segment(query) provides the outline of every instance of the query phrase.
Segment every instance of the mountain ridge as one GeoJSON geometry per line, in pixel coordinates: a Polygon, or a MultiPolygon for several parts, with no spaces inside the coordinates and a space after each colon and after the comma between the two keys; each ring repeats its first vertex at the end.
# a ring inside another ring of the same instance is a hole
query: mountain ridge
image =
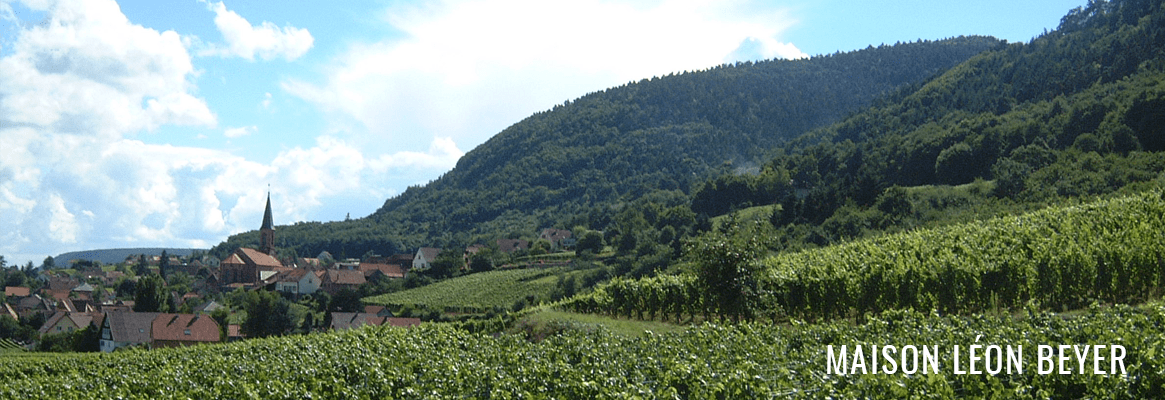
{"type": "MultiPolygon", "coordinates": [[[[681,203],[697,183],[725,172],[759,167],[772,149],[811,128],[827,125],[909,84],[932,77],[978,53],[1006,43],[990,37],[974,36],[882,46],[801,60],[781,60],[723,65],[706,70],[646,79],[592,93],[530,116],[508,127],[462,157],[453,169],[423,187],[411,187],[366,218],[328,223],[299,223],[278,228],[278,247],[292,247],[298,254],[314,254],[323,250],[351,256],[373,251],[383,253],[406,251],[422,246],[440,246],[532,234],[538,229],[551,226],[569,228],[579,224],[602,230],[608,219],[602,215],[650,195],[681,203]]],[[[254,242],[255,231],[233,236],[214,250],[218,254],[254,242]]]]}

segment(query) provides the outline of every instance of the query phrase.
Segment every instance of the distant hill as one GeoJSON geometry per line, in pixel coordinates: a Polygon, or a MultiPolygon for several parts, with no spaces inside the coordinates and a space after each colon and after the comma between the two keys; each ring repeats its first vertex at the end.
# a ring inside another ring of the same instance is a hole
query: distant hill
{"type": "MultiPolygon", "coordinates": [[[[428,185],[410,188],[367,218],[329,223],[303,223],[277,228],[277,246],[305,255],[326,250],[336,255],[358,256],[369,250],[384,254],[492,238],[531,234],[544,227],[585,225],[593,229],[605,229],[614,210],[649,196],[666,203],[685,203],[695,184],[732,171],[753,171],[771,156],[768,151],[811,129],[828,125],[909,84],[931,78],[981,52],[1005,45],[990,37],[961,37],[945,40],[898,44],[804,59],[742,63],[648,79],[593,93],[522,120],[466,154],[452,170],[428,185]]],[[[236,234],[211,252],[223,255],[237,247],[258,242],[257,231],[236,234]]]]}
{"type": "Polygon", "coordinates": [[[802,228],[779,240],[827,245],[875,231],[914,215],[903,202],[906,192],[895,188],[931,185],[961,185],[980,179],[993,181],[989,198],[975,205],[956,196],[929,201],[926,208],[979,207],[972,215],[1017,204],[1037,204],[1058,199],[1102,195],[1124,189],[1134,191],[1165,182],[1158,177],[1165,168],[1165,27],[1165,7],[1158,1],[1124,0],[1089,2],[1089,7],[1070,10],[1057,29],[1026,43],[1016,43],[986,51],[932,79],[905,87],[902,91],[832,125],[812,131],[784,145],[759,174],[724,175],[705,184],[692,195],[691,210],[713,216],[731,210],[776,203],[782,206],[772,220],[774,226],[802,228]]]}
{"type": "Polygon", "coordinates": [[[64,266],[68,263],[74,260],[86,260],[100,262],[104,264],[111,264],[123,262],[128,256],[144,254],[148,256],[159,255],[164,251],[169,255],[184,257],[190,256],[194,251],[207,251],[207,249],[186,249],[164,248],[128,248],[124,249],[111,249],[89,250],[64,253],[54,257],[54,262],[59,266],[64,266]]]}

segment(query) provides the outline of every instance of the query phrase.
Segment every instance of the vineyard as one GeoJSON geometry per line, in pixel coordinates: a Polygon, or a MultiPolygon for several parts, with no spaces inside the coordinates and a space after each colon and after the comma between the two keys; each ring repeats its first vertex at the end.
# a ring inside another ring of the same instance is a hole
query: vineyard
{"type": "Polygon", "coordinates": [[[23,352],[24,348],[15,342],[9,339],[0,339],[0,353],[15,352],[23,352]]]}
{"type": "Polygon", "coordinates": [[[421,287],[364,299],[364,303],[401,307],[406,305],[423,306],[433,309],[472,312],[487,311],[495,307],[507,308],[531,295],[538,299],[545,299],[554,288],[557,282],[557,274],[568,271],[564,266],[551,268],[533,268],[492,271],[472,274],[421,287]]]}
{"type": "MultiPolygon", "coordinates": [[[[1153,191],[1131,196],[1077,205],[1052,208],[1017,216],[1002,217],[980,222],[895,234],[826,248],[777,255],[763,260],[753,300],[761,313],[775,318],[827,319],[894,309],[938,310],[945,313],[965,313],[996,309],[1012,309],[1030,304],[1053,310],[1077,309],[1094,301],[1121,303],[1138,302],[1159,294],[1165,285],[1165,243],[1159,235],[1165,231],[1165,203],[1162,192],[1153,191]]],[[[590,293],[567,300],[562,305],[570,310],[652,318],[715,313],[690,275],[614,281],[590,293]]]]}
{"type": "Polygon", "coordinates": [[[984,397],[1023,398],[1161,398],[1165,380],[1165,305],[1097,308],[1069,317],[1042,312],[1023,317],[953,316],[897,311],[887,312],[858,327],[842,322],[777,327],[760,324],[694,327],[680,333],[650,334],[628,337],[604,331],[569,331],[534,344],[510,334],[495,337],[432,324],[413,329],[375,327],[327,334],[260,339],[231,344],[102,354],[70,354],[48,357],[0,357],[0,398],[40,399],[123,398],[266,398],[277,399],[330,398],[548,398],[571,399],[622,398],[900,398],[910,394],[917,398],[984,397]],[[825,374],[828,345],[915,344],[947,349],[972,344],[980,334],[980,344],[1035,347],[1039,344],[1120,344],[1129,350],[1124,360],[1127,375],[1038,374],[1032,359],[1022,374],[958,374],[952,359],[944,356],[938,374],[825,374]]]}

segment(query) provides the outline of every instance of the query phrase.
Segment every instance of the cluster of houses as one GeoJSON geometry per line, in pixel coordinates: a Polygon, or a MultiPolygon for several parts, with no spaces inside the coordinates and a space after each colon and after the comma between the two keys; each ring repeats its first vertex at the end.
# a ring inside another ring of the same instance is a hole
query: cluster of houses
{"type": "MultiPolygon", "coordinates": [[[[100,330],[99,346],[101,351],[110,352],[126,346],[172,347],[240,340],[244,337],[241,333],[239,325],[231,324],[224,331],[216,320],[211,317],[212,312],[223,306],[213,301],[201,305],[192,313],[132,312],[133,301],[128,300],[109,307],[96,306],[90,301],[77,297],[79,293],[84,293],[86,284],[81,284],[71,297],[60,300],[31,292],[27,287],[5,287],[7,302],[1,303],[3,307],[0,318],[25,319],[46,318],[38,331],[39,335],[70,333],[92,326],[100,330]]],[[[385,325],[405,327],[420,325],[420,318],[396,318],[383,306],[366,306],[364,311],[355,313],[333,312],[330,329],[337,330],[355,328],[368,325],[385,325]]]]}
{"type": "MultiPolygon", "coordinates": [[[[82,272],[83,281],[72,277],[54,276],[49,271],[41,274],[45,286],[36,294],[26,287],[6,287],[1,317],[29,320],[38,316],[46,321],[40,329],[40,335],[73,332],[89,326],[100,327],[100,350],[109,351],[128,346],[170,347],[242,339],[238,325],[231,325],[224,329],[210,315],[220,304],[213,301],[201,303],[201,296],[194,292],[246,290],[269,288],[296,297],[322,291],[334,295],[345,289],[355,289],[372,279],[403,279],[409,272],[429,269],[443,249],[422,246],[415,253],[368,257],[363,260],[335,260],[326,251],[315,257],[281,261],[275,257],[274,234],[269,196],[257,248],[240,248],[221,260],[205,257],[184,264],[175,258],[163,260],[156,256],[130,256],[124,264],[135,267],[142,262],[154,265],[168,264],[167,272],[176,269],[198,278],[188,294],[172,293],[174,305],[199,304],[188,313],[155,313],[133,312],[134,300],[114,299],[113,286],[126,277],[124,272],[95,269],[82,272]],[[107,289],[99,291],[87,282],[101,282],[107,289]]],[[[413,326],[421,322],[417,318],[395,318],[384,307],[368,306],[362,313],[332,313],[331,329],[345,329],[367,325],[413,326]]],[[[554,248],[569,247],[575,243],[570,231],[550,228],[542,231],[539,237],[554,248]]],[[[500,239],[495,242],[500,253],[530,250],[530,241],[515,239],[500,239]]],[[[475,244],[465,249],[466,260],[486,247],[475,244]]]]}

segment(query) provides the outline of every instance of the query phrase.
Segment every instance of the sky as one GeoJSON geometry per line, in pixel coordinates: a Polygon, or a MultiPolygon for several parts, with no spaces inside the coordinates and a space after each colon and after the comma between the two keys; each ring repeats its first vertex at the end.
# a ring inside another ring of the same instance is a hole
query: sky
{"type": "Polygon", "coordinates": [[[10,266],[78,250],[135,247],[209,248],[236,233],[259,228],[268,192],[277,225],[365,217],[409,186],[426,184],[453,168],[462,155],[523,118],[589,93],[643,79],[739,61],[807,57],[923,39],[934,40],[962,35],[987,35],[1022,43],[1056,27],[1063,15],[1086,0],[886,1],[798,0],[780,1],[538,1],[534,0],[356,1],[326,2],[163,0],[0,0],[0,253],[10,266]]]}

